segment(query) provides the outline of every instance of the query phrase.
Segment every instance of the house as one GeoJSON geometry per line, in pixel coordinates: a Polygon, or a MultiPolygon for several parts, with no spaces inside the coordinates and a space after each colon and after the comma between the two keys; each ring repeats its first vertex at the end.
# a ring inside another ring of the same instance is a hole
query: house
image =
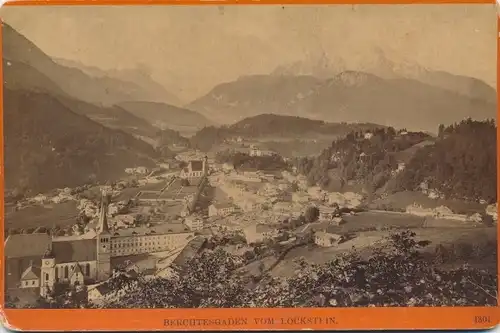
{"type": "Polygon", "coordinates": [[[266,239],[271,239],[278,235],[278,231],[270,226],[265,224],[253,224],[243,229],[243,233],[245,237],[247,244],[253,244],[264,241],[266,239]]]}
{"type": "Polygon", "coordinates": [[[145,175],[149,173],[149,171],[146,167],[140,166],[141,167],[133,168],[126,168],[125,171],[128,174],[134,174],[145,175]]]}
{"type": "Polygon", "coordinates": [[[20,283],[20,288],[24,289],[27,288],[38,288],[40,287],[39,282],[41,274],[41,270],[40,267],[34,265],[32,260],[29,266],[26,270],[25,270],[21,276],[20,283]]]}
{"type": "Polygon", "coordinates": [[[148,174],[149,172],[148,168],[144,167],[145,166],[140,166],[135,169],[135,173],[142,175],[148,174]]]}
{"type": "Polygon", "coordinates": [[[254,146],[250,150],[250,156],[256,157],[255,156],[261,157],[264,156],[272,156],[277,154],[273,151],[269,150],[262,150],[254,146]]]}
{"type": "Polygon", "coordinates": [[[209,206],[209,217],[218,216],[222,217],[226,216],[235,212],[235,207],[233,204],[229,203],[215,203],[209,206]]]}
{"type": "Polygon", "coordinates": [[[98,305],[103,303],[110,299],[114,296],[116,291],[112,288],[108,282],[106,282],[96,285],[92,285],[88,287],[88,294],[87,298],[89,303],[97,304],[98,305]]]}
{"type": "Polygon", "coordinates": [[[493,221],[497,221],[498,217],[498,212],[497,205],[496,203],[494,204],[488,205],[485,210],[485,213],[490,216],[492,217],[493,221]]]}
{"type": "Polygon", "coordinates": [[[372,138],[373,137],[373,133],[369,132],[367,132],[364,134],[364,138],[368,140],[372,138]]]}
{"type": "Polygon", "coordinates": [[[419,205],[415,203],[406,207],[406,213],[417,216],[426,217],[433,217],[435,214],[434,210],[426,208],[424,208],[420,205],[419,205]]]}
{"type": "Polygon", "coordinates": [[[193,231],[197,231],[203,229],[203,221],[202,219],[198,217],[190,216],[185,219],[184,222],[189,229],[193,231]]]}
{"type": "Polygon", "coordinates": [[[334,233],[323,231],[319,231],[314,233],[314,241],[316,245],[324,247],[330,247],[336,245],[341,241],[342,237],[341,235],[334,233]]]}
{"type": "Polygon", "coordinates": [[[224,163],[222,166],[222,170],[228,172],[233,171],[234,169],[234,165],[229,163],[224,163]]]}
{"type": "Polygon", "coordinates": [[[319,209],[319,215],[318,220],[323,222],[325,221],[329,221],[329,222],[333,221],[334,217],[336,217],[337,216],[339,212],[337,208],[332,207],[320,206],[319,209]]]}
{"type": "Polygon", "coordinates": [[[477,213],[475,213],[468,217],[468,220],[471,222],[477,223],[481,223],[483,220],[483,218],[481,214],[477,213]]]}
{"type": "Polygon", "coordinates": [[[327,196],[327,193],[317,186],[313,186],[315,187],[309,187],[307,191],[311,198],[315,200],[325,201],[327,196]]]}

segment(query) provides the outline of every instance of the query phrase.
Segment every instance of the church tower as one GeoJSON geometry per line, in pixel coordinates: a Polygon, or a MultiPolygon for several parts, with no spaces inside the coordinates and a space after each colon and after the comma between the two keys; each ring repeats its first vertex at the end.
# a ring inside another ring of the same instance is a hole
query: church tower
{"type": "Polygon", "coordinates": [[[110,196],[103,192],[101,203],[100,211],[99,222],[97,233],[97,281],[103,281],[108,279],[111,275],[111,265],[110,261],[111,257],[110,251],[111,243],[111,235],[107,221],[108,205],[109,207],[110,196]]]}
{"type": "Polygon", "coordinates": [[[56,267],[55,256],[52,249],[50,244],[48,248],[42,258],[41,268],[40,273],[41,274],[40,279],[40,295],[43,297],[47,297],[54,290],[54,286],[58,278],[55,273],[56,267]]]}
{"type": "Polygon", "coordinates": [[[209,165],[208,160],[208,156],[205,156],[203,160],[203,176],[207,176],[208,174],[209,165]]]}

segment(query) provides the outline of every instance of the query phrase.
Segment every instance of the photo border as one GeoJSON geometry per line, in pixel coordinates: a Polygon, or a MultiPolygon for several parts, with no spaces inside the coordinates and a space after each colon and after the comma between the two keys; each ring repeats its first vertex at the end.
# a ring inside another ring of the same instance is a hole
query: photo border
{"type": "MultiPolygon", "coordinates": [[[[486,329],[498,325],[500,314],[497,307],[384,307],[360,308],[257,308],[201,309],[108,309],[104,310],[82,309],[5,309],[5,298],[4,283],[0,283],[0,292],[1,296],[0,315],[3,324],[7,329],[29,331],[41,331],[120,330],[259,330],[314,330],[413,329],[486,329]]],[[[349,1],[319,0],[261,0],[115,0],[20,0],[5,3],[4,6],[31,6],[70,5],[74,6],[125,5],[299,5],[357,4],[496,4],[496,1],[472,0],[353,0],[349,1]]],[[[500,76],[499,53],[500,55],[500,20],[497,13],[497,87],[500,76]]],[[[0,171],[4,175],[3,150],[3,102],[0,107],[0,118],[2,122],[0,129],[1,160],[0,171]]],[[[0,212],[2,226],[4,222],[4,177],[0,177],[0,212]]],[[[3,246],[0,246],[0,274],[5,275],[3,246]]],[[[500,178],[497,176],[497,193],[500,198],[500,178]]],[[[497,89],[497,120],[500,94],[497,89]]],[[[3,101],[3,87],[0,87],[0,99],[3,101]]],[[[0,27],[0,50],[2,47],[2,36],[0,27]]],[[[500,174],[500,163],[497,163],[497,174],[500,174]]],[[[2,64],[0,64],[0,76],[3,77],[2,64]]],[[[497,123],[497,143],[500,131],[497,123]]],[[[497,239],[500,239],[499,229],[497,225],[497,239]]],[[[497,154],[500,155],[500,146],[497,144],[497,154]]],[[[497,257],[498,272],[500,270],[500,262],[497,257]]],[[[4,238],[4,228],[2,227],[0,233],[4,238]]]]}

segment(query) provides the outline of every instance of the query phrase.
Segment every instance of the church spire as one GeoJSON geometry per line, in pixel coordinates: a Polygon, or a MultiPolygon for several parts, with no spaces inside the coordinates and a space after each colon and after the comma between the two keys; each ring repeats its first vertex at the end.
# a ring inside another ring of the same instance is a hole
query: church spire
{"type": "Polygon", "coordinates": [[[110,196],[105,193],[103,190],[102,195],[99,222],[99,233],[101,234],[105,233],[109,233],[109,228],[107,220],[108,206],[109,206],[110,196]]]}

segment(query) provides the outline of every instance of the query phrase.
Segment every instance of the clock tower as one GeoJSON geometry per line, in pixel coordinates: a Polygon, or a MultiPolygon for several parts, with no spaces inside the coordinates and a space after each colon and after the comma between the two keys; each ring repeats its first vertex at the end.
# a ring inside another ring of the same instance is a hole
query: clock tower
{"type": "Polygon", "coordinates": [[[100,210],[99,224],[97,238],[97,281],[105,281],[110,277],[111,273],[111,263],[110,265],[111,253],[110,249],[111,245],[111,235],[107,221],[107,216],[110,198],[111,197],[103,192],[100,210]]]}
{"type": "Polygon", "coordinates": [[[47,297],[54,288],[55,283],[57,278],[55,275],[55,268],[56,264],[55,259],[51,246],[49,244],[49,247],[43,256],[42,259],[40,282],[40,295],[43,297],[47,297]]]}

